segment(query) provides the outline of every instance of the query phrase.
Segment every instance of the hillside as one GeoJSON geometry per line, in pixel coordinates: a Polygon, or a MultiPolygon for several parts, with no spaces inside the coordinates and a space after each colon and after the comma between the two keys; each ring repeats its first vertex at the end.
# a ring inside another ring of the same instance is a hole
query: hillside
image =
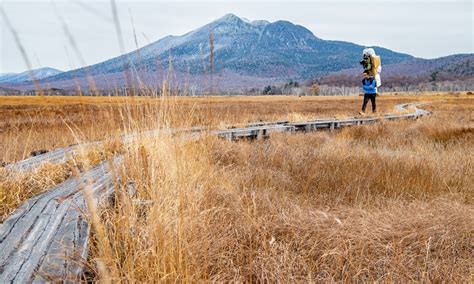
{"type": "MultiPolygon", "coordinates": [[[[209,62],[210,51],[209,40],[211,30],[213,32],[216,73],[223,69],[242,75],[249,75],[259,77],[285,77],[308,78],[317,74],[322,74],[357,66],[361,51],[363,47],[352,43],[337,41],[326,41],[316,37],[312,32],[301,26],[285,21],[279,21],[272,23],[261,21],[248,22],[232,14],[229,14],[217,20],[182,36],[169,36],[128,54],[88,67],[57,75],[51,79],[67,79],[92,75],[121,72],[125,70],[138,70],[159,71],[160,67],[167,70],[169,58],[171,55],[174,70],[194,74],[201,74],[205,72],[203,66],[209,62]]],[[[398,63],[414,58],[409,55],[398,53],[382,48],[376,48],[388,63],[398,63]]]]}
{"type": "Polygon", "coordinates": [[[23,72],[19,73],[10,73],[0,74],[0,83],[6,83],[15,84],[27,82],[31,82],[33,80],[32,75],[36,80],[40,80],[62,73],[63,71],[48,67],[44,67],[46,68],[41,68],[23,72]]]}
{"type": "MultiPolygon", "coordinates": [[[[323,83],[331,85],[358,85],[359,79],[361,53],[364,46],[342,41],[330,41],[319,38],[306,28],[287,21],[278,21],[271,23],[267,21],[249,21],[229,14],[195,30],[180,36],[168,36],[132,52],[97,64],[66,72],[58,71],[38,73],[37,78],[41,79],[42,87],[46,89],[60,89],[75,90],[79,87],[84,90],[90,89],[92,82],[98,89],[107,90],[124,87],[141,87],[145,85],[156,87],[165,79],[172,82],[175,87],[196,90],[210,89],[210,35],[212,30],[214,79],[212,85],[214,89],[233,90],[261,88],[267,85],[283,84],[291,80],[304,81],[317,79],[323,83]],[[168,62],[172,62],[171,69],[168,62]]],[[[413,80],[405,83],[414,83],[441,80],[457,80],[473,76],[473,54],[462,54],[432,59],[422,59],[375,46],[375,50],[382,58],[384,84],[405,80],[413,80]]],[[[1,86],[25,91],[34,89],[33,83],[27,81],[28,72],[12,76],[6,75],[8,79],[0,80],[1,86]]]]}
{"type": "Polygon", "coordinates": [[[0,86],[0,95],[20,95],[21,93],[20,91],[8,88],[5,88],[0,86]]]}
{"type": "MultiPolygon", "coordinates": [[[[405,83],[413,84],[426,82],[459,80],[472,79],[474,76],[474,54],[458,54],[454,55],[432,59],[423,59],[417,58],[409,61],[393,64],[383,64],[382,72],[382,76],[385,86],[390,85],[395,85],[405,83]]],[[[335,85],[344,85],[348,86],[359,85],[361,68],[351,68],[320,77],[319,81],[324,84],[335,85]]]]}
{"type": "MultiPolygon", "coordinates": [[[[290,78],[302,80],[357,66],[364,46],[342,41],[328,41],[317,37],[305,27],[285,21],[277,21],[273,23],[265,21],[246,21],[232,14],[229,14],[217,20],[181,36],[168,36],[135,51],[97,64],[63,73],[50,77],[46,80],[51,87],[74,88],[76,79],[81,82],[81,86],[87,85],[87,80],[81,79],[92,75],[101,89],[124,85],[127,80],[135,83],[139,80],[151,84],[169,68],[168,63],[171,57],[173,70],[177,75],[177,83],[183,83],[184,76],[189,81],[201,82],[210,71],[210,34],[212,30],[214,51],[214,72],[220,76],[222,88],[233,88],[237,85],[244,86],[262,86],[267,82],[286,81],[290,78]],[[128,71],[128,79],[123,75],[123,71],[128,71]]],[[[380,47],[375,47],[386,63],[399,63],[414,59],[410,55],[399,53],[380,47]]]]}

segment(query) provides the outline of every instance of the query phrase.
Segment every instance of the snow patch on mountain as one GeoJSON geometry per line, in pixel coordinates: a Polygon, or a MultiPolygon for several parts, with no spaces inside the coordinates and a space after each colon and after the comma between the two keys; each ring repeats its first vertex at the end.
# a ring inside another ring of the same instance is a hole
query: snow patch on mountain
{"type": "Polygon", "coordinates": [[[41,80],[58,74],[63,72],[63,71],[52,68],[46,67],[45,68],[41,68],[23,72],[19,73],[8,73],[0,74],[0,83],[18,83],[29,82],[33,80],[33,78],[37,80],[41,80]]]}

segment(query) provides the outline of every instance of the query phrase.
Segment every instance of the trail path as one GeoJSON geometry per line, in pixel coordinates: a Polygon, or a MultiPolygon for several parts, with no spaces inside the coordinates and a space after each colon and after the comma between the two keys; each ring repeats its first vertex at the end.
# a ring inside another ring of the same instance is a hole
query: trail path
{"type": "MultiPolygon", "coordinates": [[[[111,163],[104,162],[85,172],[79,177],[70,179],[39,195],[28,200],[21,206],[0,225],[0,283],[13,282],[17,283],[32,282],[44,282],[50,280],[80,281],[87,260],[90,226],[86,220],[87,208],[84,197],[84,187],[89,187],[93,193],[97,204],[103,204],[112,196],[114,183],[113,171],[109,170],[109,165],[119,165],[122,157],[115,157],[111,163]]],[[[265,123],[255,123],[247,127],[210,131],[210,135],[215,135],[221,138],[232,140],[245,138],[252,139],[263,139],[276,132],[305,132],[323,129],[335,130],[342,127],[372,123],[385,120],[416,119],[431,112],[417,108],[415,104],[403,104],[395,107],[402,114],[388,114],[382,117],[362,117],[347,119],[329,119],[295,122],[282,121],[265,123]],[[414,107],[414,113],[404,113],[408,107],[414,107]]],[[[79,146],[72,146],[67,148],[57,149],[48,153],[24,160],[10,166],[17,170],[24,170],[31,169],[45,162],[57,163],[67,160],[67,155],[77,150],[79,146]]],[[[200,129],[180,130],[151,131],[144,134],[150,136],[157,136],[163,133],[183,132],[195,138],[206,131],[200,129]]],[[[122,136],[123,143],[129,143],[133,139],[134,135],[122,136]]]]}

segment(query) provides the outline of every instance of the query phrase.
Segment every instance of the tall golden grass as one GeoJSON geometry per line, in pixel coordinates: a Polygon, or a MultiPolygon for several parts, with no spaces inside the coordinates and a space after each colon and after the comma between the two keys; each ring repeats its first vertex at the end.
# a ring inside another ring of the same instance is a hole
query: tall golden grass
{"type": "MultiPolygon", "coordinates": [[[[472,154],[473,148],[473,98],[442,96],[423,97],[386,97],[379,101],[379,114],[391,110],[395,103],[430,100],[436,115],[416,122],[400,122],[358,127],[334,133],[317,133],[305,135],[276,135],[264,142],[230,142],[208,137],[193,142],[178,136],[139,137],[123,151],[125,162],[117,170],[118,182],[113,207],[96,209],[86,190],[93,228],[92,247],[89,261],[92,278],[86,280],[136,282],[178,281],[183,282],[221,281],[257,282],[362,281],[394,281],[473,282],[473,230],[474,226],[472,154]],[[129,184],[136,186],[136,194],[130,198],[128,191],[129,184]]],[[[31,151],[66,146],[70,144],[114,138],[123,134],[150,129],[196,125],[214,127],[264,120],[313,118],[317,116],[353,116],[361,106],[358,98],[304,98],[288,97],[183,99],[179,98],[146,99],[126,98],[54,98],[41,96],[32,98],[3,98],[0,107],[0,162],[10,163],[27,157],[31,151]]],[[[19,175],[0,168],[0,195],[2,216],[27,198],[47,189],[78,171],[81,159],[71,168],[64,165],[45,165],[36,172],[19,175]]],[[[84,163],[90,166],[110,156],[96,153],[85,159],[84,163]]],[[[115,2],[111,1],[119,42],[123,46],[115,2]]],[[[3,10],[3,15],[21,51],[25,50],[3,10]]],[[[78,56],[82,57],[67,26],[62,24],[78,56]]],[[[26,53],[22,52],[25,62],[30,66],[26,53]]],[[[212,70],[210,88],[212,93],[212,70]]]]}
{"type": "Polygon", "coordinates": [[[26,170],[18,170],[14,168],[0,168],[0,223],[13,211],[26,200],[52,188],[71,177],[76,177],[85,171],[105,160],[109,159],[116,154],[123,153],[124,149],[124,145],[118,141],[105,141],[100,145],[96,145],[92,147],[85,147],[81,148],[75,153],[68,156],[66,162],[54,164],[46,162],[37,168],[26,170]]]}
{"type": "MultiPolygon", "coordinates": [[[[101,140],[136,131],[161,127],[164,120],[159,114],[169,103],[174,117],[165,119],[171,127],[196,126],[208,126],[216,128],[232,125],[242,125],[247,122],[280,120],[284,119],[301,120],[319,117],[337,117],[354,116],[360,108],[360,99],[353,97],[287,97],[281,96],[243,97],[215,97],[187,98],[181,97],[155,98],[145,97],[30,97],[3,97],[0,106],[0,117],[5,118],[0,121],[0,155],[0,163],[11,163],[28,157],[33,150],[48,150],[84,142],[101,140]]],[[[385,96],[379,103],[379,113],[393,111],[394,104],[412,101],[423,100],[423,97],[385,96]]],[[[437,100],[444,96],[435,96],[437,100]]]]}
{"type": "MultiPolygon", "coordinates": [[[[112,207],[92,209],[93,231],[89,264],[91,280],[152,282],[157,280],[186,282],[217,281],[261,282],[328,281],[433,281],[472,282],[472,250],[474,221],[473,166],[473,99],[467,96],[427,95],[423,96],[384,96],[379,99],[380,113],[392,111],[394,104],[413,101],[432,102],[422,107],[432,110],[434,114],[416,121],[390,122],[344,129],[340,131],[293,135],[286,134],[274,135],[268,140],[255,142],[231,142],[205,136],[193,142],[184,136],[136,137],[126,148],[115,142],[83,153],[66,164],[44,166],[36,171],[19,174],[0,169],[1,212],[4,217],[26,199],[117,153],[125,155],[124,163],[116,168],[117,184],[112,207]],[[135,195],[129,196],[130,183],[137,189],[135,195]]],[[[160,99],[142,98],[71,98],[49,97],[12,98],[2,101],[1,111],[11,119],[2,122],[2,153],[17,149],[22,153],[41,148],[95,140],[148,129],[197,125],[215,127],[264,120],[351,116],[360,108],[360,98],[231,97],[183,98],[166,96],[160,99]]],[[[20,154],[9,154],[12,160],[22,158],[20,154]]]]}
{"type": "Polygon", "coordinates": [[[125,164],[117,169],[121,184],[115,191],[115,202],[113,208],[102,208],[99,212],[101,233],[94,235],[89,263],[95,280],[130,281],[178,281],[188,282],[211,281],[273,282],[316,281],[394,281],[472,282],[472,251],[474,221],[473,166],[473,102],[471,97],[433,99],[433,103],[424,107],[434,110],[434,115],[417,121],[393,122],[350,128],[334,133],[323,132],[300,135],[275,135],[265,142],[227,142],[209,136],[193,142],[179,137],[137,138],[125,154],[125,164]],[[126,190],[131,182],[136,186],[136,194],[130,198],[126,190]],[[104,242],[111,248],[104,251],[104,242]]]}

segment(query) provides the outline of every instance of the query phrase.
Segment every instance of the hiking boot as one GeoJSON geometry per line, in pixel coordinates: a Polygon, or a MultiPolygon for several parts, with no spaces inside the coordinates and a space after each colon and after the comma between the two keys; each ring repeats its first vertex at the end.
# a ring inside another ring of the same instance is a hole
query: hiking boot
{"type": "Polygon", "coordinates": [[[365,116],[365,112],[361,111],[358,113],[363,116],[365,116]]]}

